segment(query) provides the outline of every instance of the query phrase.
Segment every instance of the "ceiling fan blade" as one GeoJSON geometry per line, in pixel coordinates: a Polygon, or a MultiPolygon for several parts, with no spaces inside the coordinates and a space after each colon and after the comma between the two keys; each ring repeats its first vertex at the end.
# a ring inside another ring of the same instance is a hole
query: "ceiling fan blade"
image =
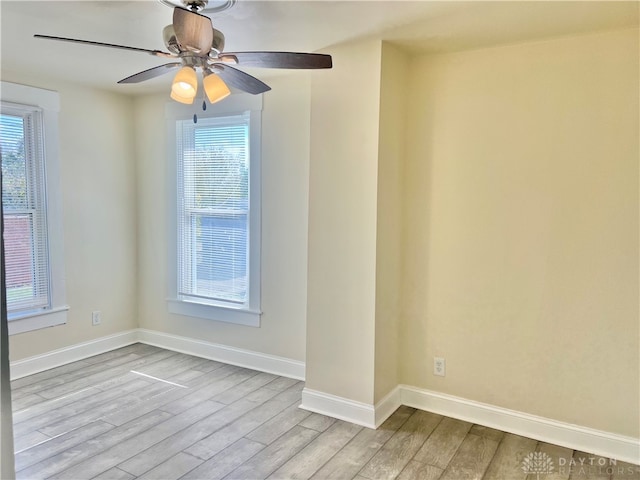
{"type": "Polygon", "coordinates": [[[244,91],[251,94],[260,94],[270,90],[270,87],[258,79],[246,73],[227,65],[216,63],[213,65],[224,82],[233,87],[244,91]]]}
{"type": "Polygon", "coordinates": [[[177,41],[183,51],[190,51],[195,53],[207,55],[211,49],[213,40],[213,28],[210,18],[203,15],[176,7],[173,16],[173,26],[177,41]]]}
{"type": "Polygon", "coordinates": [[[155,67],[142,71],[130,76],[123,79],[117,82],[118,84],[139,83],[164,74],[176,69],[182,66],[182,62],[174,62],[155,67]]]}
{"type": "Polygon", "coordinates": [[[36,38],[69,42],[90,45],[114,48],[147,53],[155,56],[172,58],[176,56],[157,50],[153,50],[134,47],[114,44],[92,41],[69,38],[36,34],[34,37],[36,38]]]}
{"type": "Polygon", "coordinates": [[[332,59],[331,55],[308,53],[282,52],[226,52],[217,56],[223,63],[226,59],[233,61],[237,60],[238,65],[248,67],[281,68],[294,69],[317,69],[332,68],[332,59]]]}

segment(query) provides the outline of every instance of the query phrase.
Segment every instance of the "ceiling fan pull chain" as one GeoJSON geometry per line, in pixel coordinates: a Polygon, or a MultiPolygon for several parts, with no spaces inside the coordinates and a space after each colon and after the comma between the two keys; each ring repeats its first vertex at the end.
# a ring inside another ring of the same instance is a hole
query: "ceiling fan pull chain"
{"type": "Polygon", "coordinates": [[[203,99],[202,104],[202,110],[205,111],[206,111],[207,108],[206,103],[206,91],[204,87],[204,80],[203,80],[202,99],[203,99]]]}
{"type": "MultiPolygon", "coordinates": [[[[206,111],[207,106],[206,105],[206,99],[204,89],[203,90],[203,95],[202,110],[205,111],[206,111]]],[[[197,122],[197,114],[195,113],[194,112],[193,119],[194,124],[198,123],[197,122]]]]}

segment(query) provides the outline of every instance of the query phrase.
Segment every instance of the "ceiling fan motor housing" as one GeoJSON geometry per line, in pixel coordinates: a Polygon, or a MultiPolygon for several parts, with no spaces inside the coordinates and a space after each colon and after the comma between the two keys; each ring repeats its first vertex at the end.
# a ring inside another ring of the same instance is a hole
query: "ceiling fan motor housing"
{"type": "MultiPolygon", "coordinates": [[[[178,56],[181,52],[175,32],[174,26],[172,24],[164,27],[163,32],[163,40],[166,47],[170,52],[178,56]]],[[[224,51],[225,41],[225,36],[221,31],[214,28],[213,31],[213,38],[211,48],[211,52],[212,56],[216,56],[224,51]]]]}

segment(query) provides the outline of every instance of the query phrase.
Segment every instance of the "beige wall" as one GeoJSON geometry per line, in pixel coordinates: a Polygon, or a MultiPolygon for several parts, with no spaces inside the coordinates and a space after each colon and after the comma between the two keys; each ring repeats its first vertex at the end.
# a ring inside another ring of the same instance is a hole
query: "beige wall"
{"type": "Polygon", "coordinates": [[[307,388],[370,404],[380,400],[398,382],[607,431],[638,437],[639,372],[638,219],[638,30],[627,30],[453,54],[408,58],[394,47],[373,40],[331,48],[335,68],[328,72],[299,73],[267,79],[273,90],[265,95],[262,126],[263,166],[262,327],[253,328],[168,314],[167,192],[165,94],[129,98],[88,88],[3,71],[3,79],[56,90],[61,93],[60,143],[69,324],[11,338],[12,361],[138,326],[307,362],[307,388]],[[434,377],[431,372],[433,355],[447,357],[447,377],[434,377]],[[90,311],[103,311],[103,325],[92,328],[90,311]]]}
{"type": "Polygon", "coordinates": [[[67,302],[69,307],[68,324],[16,335],[10,336],[10,353],[12,361],[137,327],[135,164],[133,152],[132,100],[125,96],[72,84],[37,78],[3,70],[2,80],[58,91],[60,95],[59,134],[59,161],[61,183],[67,302]],[[96,327],[91,325],[91,313],[94,309],[102,311],[102,324],[96,327]]]}
{"type": "Polygon", "coordinates": [[[408,133],[409,152],[405,175],[405,237],[404,314],[401,361],[403,382],[491,404],[629,436],[639,437],[639,384],[638,185],[639,133],[638,66],[638,30],[628,30],[447,55],[415,58],[410,65],[408,133]],[[447,377],[441,378],[430,374],[434,355],[447,357],[447,377]]]}
{"type": "Polygon", "coordinates": [[[306,383],[307,388],[371,404],[373,400],[374,370],[375,296],[378,137],[381,42],[373,41],[332,47],[334,68],[329,72],[319,72],[312,77],[311,104],[311,157],[310,176],[306,383]]]}
{"type": "Polygon", "coordinates": [[[378,163],[376,256],[375,369],[374,403],[379,401],[399,384],[399,347],[402,249],[402,216],[403,212],[402,197],[402,172],[405,160],[406,89],[408,62],[408,54],[387,43],[383,43],[381,54],[380,109],[378,146],[379,150],[378,163]]]}
{"type": "Polygon", "coordinates": [[[167,164],[165,105],[169,101],[166,94],[138,97],[135,102],[136,152],[138,176],[138,205],[139,233],[137,241],[139,253],[139,327],[303,361],[305,356],[306,311],[307,233],[309,149],[309,77],[305,72],[267,79],[273,90],[264,95],[262,119],[262,312],[261,327],[257,328],[169,314],[167,310],[168,285],[167,208],[167,164]]]}

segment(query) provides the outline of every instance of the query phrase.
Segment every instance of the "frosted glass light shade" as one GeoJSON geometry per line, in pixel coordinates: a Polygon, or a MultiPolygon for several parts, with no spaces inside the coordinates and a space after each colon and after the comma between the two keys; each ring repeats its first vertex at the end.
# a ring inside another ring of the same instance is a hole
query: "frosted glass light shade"
{"type": "Polygon", "coordinates": [[[181,103],[192,104],[197,92],[197,76],[195,70],[189,66],[185,66],[179,70],[173,80],[171,92],[171,98],[181,103]]]}
{"type": "Polygon", "coordinates": [[[218,75],[211,73],[205,72],[203,82],[205,92],[209,100],[212,104],[217,102],[227,97],[230,93],[229,89],[225,83],[218,75]]]}
{"type": "Polygon", "coordinates": [[[191,97],[180,96],[178,95],[172,90],[170,94],[170,98],[178,102],[185,104],[192,104],[194,100],[195,96],[191,97]]]}

